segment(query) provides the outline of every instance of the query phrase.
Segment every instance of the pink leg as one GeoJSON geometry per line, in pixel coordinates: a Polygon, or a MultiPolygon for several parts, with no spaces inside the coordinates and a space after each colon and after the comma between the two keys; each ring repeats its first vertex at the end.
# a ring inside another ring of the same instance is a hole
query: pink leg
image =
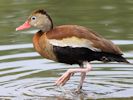
{"type": "Polygon", "coordinates": [[[76,90],[77,93],[80,93],[80,91],[82,88],[83,83],[86,76],[86,72],[82,72],[81,75],[80,83],[79,84],[76,90]]]}
{"type": "Polygon", "coordinates": [[[78,72],[82,73],[86,73],[82,75],[84,76],[82,77],[81,78],[81,83],[79,84],[83,84],[83,80],[85,79],[85,74],[91,70],[91,64],[90,66],[89,62],[84,62],[83,65],[87,67],[85,68],[79,68],[73,69],[69,69],[55,82],[56,85],[61,85],[61,86],[65,85],[65,84],[70,78],[73,74],[78,72]]]}

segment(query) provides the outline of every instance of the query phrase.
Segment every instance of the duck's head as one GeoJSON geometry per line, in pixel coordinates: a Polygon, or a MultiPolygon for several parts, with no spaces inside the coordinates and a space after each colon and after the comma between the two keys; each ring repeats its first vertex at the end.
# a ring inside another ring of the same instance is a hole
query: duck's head
{"type": "Polygon", "coordinates": [[[34,11],[25,22],[25,23],[17,28],[16,27],[16,31],[21,30],[27,29],[31,27],[34,27],[39,29],[44,32],[46,32],[52,29],[53,28],[53,24],[52,20],[45,10],[41,9],[34,11]]]}

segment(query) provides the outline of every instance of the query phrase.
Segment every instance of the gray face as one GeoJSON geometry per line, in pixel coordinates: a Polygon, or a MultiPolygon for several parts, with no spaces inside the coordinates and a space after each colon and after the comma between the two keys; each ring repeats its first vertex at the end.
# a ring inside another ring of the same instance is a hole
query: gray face
{"type": "Polygon", "coordinates": [[[49,31],[51,28],[52,23],[51,22],[49,18],[45,15],[43,14],[38,13],[33,15],[29,18],[30,22],[29,22],[31,26],[35,27],[45,32],[49,31]]]}

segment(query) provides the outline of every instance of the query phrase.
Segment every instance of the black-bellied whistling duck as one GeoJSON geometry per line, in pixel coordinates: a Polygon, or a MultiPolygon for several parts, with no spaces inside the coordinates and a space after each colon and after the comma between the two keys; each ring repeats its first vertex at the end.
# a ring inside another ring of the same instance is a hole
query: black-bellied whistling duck
{"type": "Polygon", "coordinates": [[[85,78],[87,72],[89,72],[92,68],[89,62],[95,60],[106,62],[117,61],[115,62],[120,62],[129,63],[123,56],[122,58],[122,53],[120,49],[109,40],[106,39],[89,29],[82,26],[74,25],[63,25],[55,27],[53,27],[53,23],[51,18],[47,13],[45,10],[41,9],[34,11],[29,17],[25,23],[17,28],[16,27],[17,32],[19,30],[23,30],[31,27],[32,26],[37,28],[40,30],[34,35],[33,40],[33,42],[35,50],[42,56],[45,58],[59,62],[69,64],[79,64],[80,68],[70,69],[69,69],[56,81],[56,85],[64,85],[70,78],[74,73],[79,72],[81,73],[81,78],[80,83],[77,90],[78,91],[82,88],[83,82],[85,78]]]}

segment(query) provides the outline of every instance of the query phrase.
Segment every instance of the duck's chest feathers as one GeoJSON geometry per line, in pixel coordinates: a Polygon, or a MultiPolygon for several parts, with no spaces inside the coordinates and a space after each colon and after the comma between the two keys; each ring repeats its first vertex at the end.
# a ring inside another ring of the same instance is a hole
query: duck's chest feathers
{"type": "Polygon", "coordinates": [[[56,62],[56,58],[53,52],[53,46],[50,44],[49,43],[47,38],[46,33],[43,33],[41,36],[40,33],[38,33],[34,35],[33,40],[33,44],[36,51],[42,56],[46,58],[51,60],[55,60],[56,62]]]}

